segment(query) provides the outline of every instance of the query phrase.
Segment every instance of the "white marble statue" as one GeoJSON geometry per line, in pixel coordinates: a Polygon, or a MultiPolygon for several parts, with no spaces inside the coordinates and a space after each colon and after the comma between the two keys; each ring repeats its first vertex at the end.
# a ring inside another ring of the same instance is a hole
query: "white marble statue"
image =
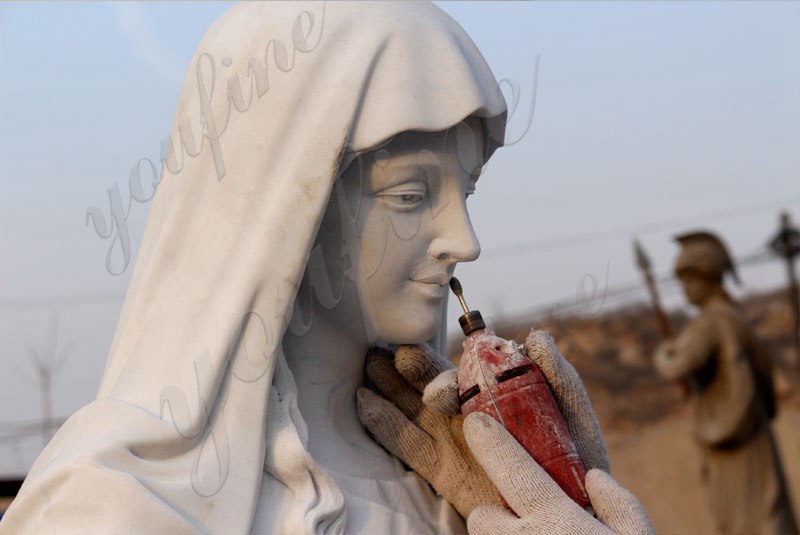
{"type": "Polygon", "coordinates": [[[363,383],[364,354],[376,342],[421,342],[440,332],[448,280],[457,262],[476,259],[479,249],[464,205],[484,162],[502,142],[507,108],[492,73],[472,41],[452,19],[430,3],[330,3],[243,3],[232,8],[211,27],[195,53],[180,94],[171,140],[172,146],[150,214],[97,399],[71,417],[36,462],[1,528],[7,533],[138,532],[161,533],[464,532],[464,522],[452,507],[368,436],[355,414],[355,389],[363,383]]]}
{"type": "MultiPolygon", "coordinates": [[[[447,284],[458,262],[475,260],[480,252],[465,204],[486,161],[503,142],[507,107],[492,73],[475,45],[457,24],[434,5],[415,2],[245,3],[235,6],[211,27],[194,55],[181,92],[164,166],[97,399],[71,417],[39,457],[0,526],[1,533],[212,533],[217,534],[394,533],[466,533],[465,519],[437,491],[373,440],[359,420],[355,393],[364,383],[365,356],[370,346],[442,341],[447,284]]],[[[480,515],[469,514],[473,533],[612,533],[647,533],[646,514],[600,470],[609,469],[601,436],[581,383],[547,337],[539,336],[541,351],[570,406],[563,407],[591,468],[586,486],[601,522],[569,500],[503,429],[473,418],[466,443],[459,420],[436,419],[459,435],[459,456],[473,451],[491,479],[523,518],[467,495],[480,515]]],[[[450,483],[473,475],[455,469],[441,480],[450,483]]]]}

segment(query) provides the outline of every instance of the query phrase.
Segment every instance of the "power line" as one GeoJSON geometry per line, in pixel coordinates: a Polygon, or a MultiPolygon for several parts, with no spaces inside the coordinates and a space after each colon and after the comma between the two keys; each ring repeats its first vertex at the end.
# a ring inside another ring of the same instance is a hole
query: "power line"
{"type": "Polygon", "coordinates": [[[528,253],[532,250],[541,251],[551,250],[616,238],[622,236],[629,236],[633,233],[644,234],[672,227],[696,224],[697,220],[712,221],[775,209],[776,206],[786,206],[800,201],[800,195],[780,200],[741,207],[716,211],[694,216],[669,219],[648,223],[624,226],[606,230],[570,235],[559,238],[551,238],[514,245],[503,246],[489,249],[483,253],[483,257],[511,256],[528,253]]]}
{"type": "MultiPolygon", "coordinates": [[[[591,296],[582,298],[578,296],[563,298],[540,305],[515,315],[522,318],[527,322],[559,314],[568,314],[579,312],[581,308],[597,309],[630,304],[639,300],[647,301],[646,286],[638,280],[605,288],[595,288],[591,296]]],[[[781,260],[764,247],[741,257],[734,263],[738,267],[748,267],[781,260]]],[[[670,274],[657,277],[656,282],[661,291],[671,293],[680,289],[680,284],[677,278],[670,274]]]]}

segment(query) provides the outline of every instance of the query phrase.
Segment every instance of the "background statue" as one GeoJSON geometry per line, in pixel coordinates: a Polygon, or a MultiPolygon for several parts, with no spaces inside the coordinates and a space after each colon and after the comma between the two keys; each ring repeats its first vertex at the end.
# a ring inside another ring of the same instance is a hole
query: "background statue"
{"type": "Polygon", "coordinates": [[[725,272],[738,281],[733,263],[722,241],[711,232],[693,232],[675,237],[682,247],[676,262],[675,271],[682,284],[687,300],[700,308],[700,313],[676,339],[664,342],[656,352],[656,367],[667,380],[688,380],[694,408],[694,435],[703,452],[704,471],[708,484],[712,513],[718,530],[724,534],[793,534],[797,530],[770,421],[777,412],[769,357],[758,342],[740,310],[722,286],[725,272]]]}
{"type": "MultiPolygon", "coordinates": [[[[356,391],[364,382],[365,355],[372,344],[432,343],[442,340],[448,280],[458,262],[474,260],[480,251],[465,204],[485,163],[503,140],[507,108],[494,77],[476,47],[457,24],[430,3],[331,3],[243,3],[232,8],[210,28],[195,54],[181,92],[166,160],[97,399],[71,417],[38,459],[0,527],[6,533],[99,532],[196,533],[464,533],[464,518],[477,503],[498,502],[497,492],[474,460],[457,474],[479,497],[459,511],[370,437],[357,417],[356,391]]],[[[475,421],[472,428],[494,482],[527,467],[529,476],[506,484],[509,500],[523,503],[524,524],[553,533],[552,526],[534,515],[541,506],[565,529],[609,529],[573,503],[530,461],[508,464],[519,445],[488,422],[475,421]]],[[[649,526],[637,501],[598,470],[587,482],[603,523],[630,533],[649,526]]],[[[553,347],[542,350],[561,398],[579,400],[566,407],[581,408],[575,418],[597,432],[581,441],[598,461],[590,466],[608,469],[605,449],[580,381],[553,347]]],[[[445,420],[465,444],[460,420],[445,420]]]]}

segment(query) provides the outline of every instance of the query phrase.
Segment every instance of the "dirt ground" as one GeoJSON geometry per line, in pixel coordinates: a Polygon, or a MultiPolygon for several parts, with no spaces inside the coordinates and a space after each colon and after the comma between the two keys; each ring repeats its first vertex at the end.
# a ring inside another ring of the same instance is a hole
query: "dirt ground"
{"type": "MultiPolygon", "coordinates": [[[[669,418],[635,431],[609,431],[605,432],[614,477],[640,499],[645,507],[658,535],[697,535],[714,533],[712,522],[708,511],[706,490],[700,479],[700,460],[697,448],[690,437],[690,414],[686,408],[669,418]]],[[[800,512],[800,414],[800,402],[796,399],[785,401],[777,418],[772,424],[777,436],[781,455],[787,475],[795,512],[800,512]]]]}

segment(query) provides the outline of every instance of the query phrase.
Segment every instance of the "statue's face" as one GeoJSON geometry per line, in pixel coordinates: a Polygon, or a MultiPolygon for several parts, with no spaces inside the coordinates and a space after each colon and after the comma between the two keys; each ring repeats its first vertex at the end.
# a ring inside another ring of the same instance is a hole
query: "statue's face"
{"type": "Polygon", "coordinates": [[[383,147],[364,155],[351,165],[341,178],[345,193],[354,208],[356,243],[345,243],[345,251],[358,267],[359,292],[365,321],[370,323],[371,331],[378,341],[389,343],[417,343],[434,337],[441,325],[444,299],[450,289],[448,284],[457,263],[476,259],[481,251],[467,211],[467,197],[474,191],[475,183],[483,166],[483,139],[478,120],[471,120],[444,132],[405,132],[383,147]]]}
{"type": "Polygon", "coordinates": [[[708,298],[712,296],[719,287],[721,282],[709,277],[705,274],[694,270],[684,270],[678,273],[686,297],[689,302],[695,305],[702,305],[708,298]]]}

